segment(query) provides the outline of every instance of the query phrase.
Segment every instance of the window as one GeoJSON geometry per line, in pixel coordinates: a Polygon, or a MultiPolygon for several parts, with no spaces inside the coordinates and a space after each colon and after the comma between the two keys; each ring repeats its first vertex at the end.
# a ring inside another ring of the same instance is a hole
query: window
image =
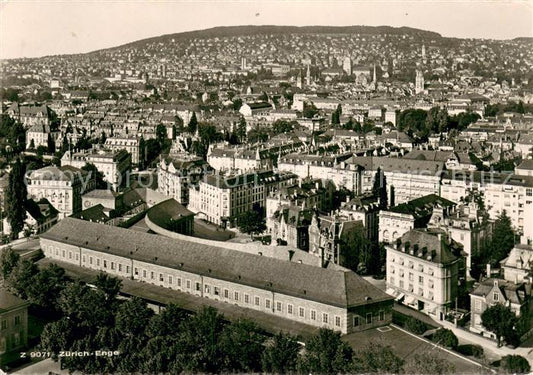
{"type": "Polygon", "coordinates": [[[248,304],[249,302],[249,296],[250,295],[246,294],[244,296],[244,302],[248,304]]]}
{"type": "Polygon", "coordinates": [[[300,317],[304,318],[305,316],[305,309],[303,307],[299,307],[299,317],[300,317]]]}
{"type": "Polygon", "coordinates": [[[21,321],[21,317],[17,315],[17,316],[14,317],[14,325],[16,326],[20,325],[21,321]]]}
{"type": "Polygon", "coordinates": [[[322,319],[323,323],[327,323],[326,324],[328,323],[328,319],[329,317],[327,313],[323,313],[322,319]]]}
{"type": "Polygon", "coordinates": [[[146,270],[143,270],[143,278],[146,278],[147,276],[147,274],[146,270]]]}
{"type": "Polygon", "coordinates": [[[256,296],[255,299],[255,305],[258,306],[260,305],[260,298],[256,296]]]}
{"type": "Polygon", "coordinates": [[[114,266],[115,266],[113,261],[112,263],[111,261],[111,270],[114,270],[114,266]]]}
{"type": "Polygon", "coordinates": [[[340,327],[341,325],[341,318],[338,316],[336,316],[335,319],[335,326],[340,327]]]}
{"type": "Polygon", "coordinates": [[[69,251],[69,259],[72,259],[72,252],[69,251]]]}
{"type": "Polygon", "coordinates": [[[526,188],[526,196],[533,196],[533,189],[531,188],[526,188]]]}
{"type": "Polygon", "coordinates": [[[276,305],[276,310],[280,312],[282,311],[282,304],[281,302],[277,302],[276,305]]]}
{"type": "Polygon", "coordinates": [[[478,311],[482,310],[481,309],[481,300],[475,300],[475,309],[478,311]]]}
{"type": "Polygon", "coordinates": [[[138,275],[139,274],[138,269],[139,268],[135,268],[135,273],[134,271],[135,275],[138,275]]]}
{"type": "Polygon", "coordinates": [[[420,284],[423,284],[424,282],[423,276],[419,276],[418,280],[420,284]]]}
{"type": "Polygon", "coordinates": [[[2,320],[1,325],[1,329],[3,330],[7,329],[7,320],[2,320]]]}
{"type": "Polygon", "coordinates": [[[315,310],[311,310],[311,320],[316,320],[316,312],[315,310]]]}
{"type": "Polygon", "coordinates": [[[205,283],[204,288],[205,293],[210,293],[210,286],[206,284],[205,283]]]}
{"type": "Polygon", "coordinates": [[[422,296],[424,295],[423,290],[423,288],[419,288],[418,293],[421,297],[422,296]]]}
{"type": "Polygon", "coordinates": [[[168,283],[171,284],[173,283],[173,279],[172,276],[169,275],[168,278],[168,283]]]}
{"type": "Polygon", "coordinates": [[[409,281],[413,281],[414,276],[413,273],[409,273],[409,281]]]}
{"type": "Polygon", "coordinates": [[[160,272],[159,277],[160,282],[163,282],[164,280],[163,273],[162,275],[160,272]]]}
{"type": "Polygon", "coordinates": [[[359,326],[359,318],[358,316],[354,316],[353,321],[353,326],[355,327],[359,326]]]}
{"type": "Polygon", "coordinates": [[[268,309],[270,309],[271,305],[271,301],[268,299],[266,299],[265,302],[265,307],[268,309]]]}
{"type": "Polygon", "coordinates": [[[498,301],[499,299],[499,294],[495,292],[493,295],[493,299],[494,301],[498,301]]]}
{"type": "Polygon", "coordinates": [[[287,306],[287,313],[289,314],[293,314],[293,305],[289,304],[287,306]]]}
{"type": "Polygon", "coordinates": [[[89,264],[93,265],[91,264],[93,264],[93,260],[92,256],[90,257],[89,258],[89,264]]]}
{"type": "Polygon", "coordinates": [[[201,286],[199,282],[197,282],[196,281],[195,286],[196,291],[201,291],[201,286]]]}
{"type": "Polygon", "coordinates": [[[191,289],[191,280],[186,280],[186,285],[187,289],[191,289]]]}
{"type": "Polygon", "coordinates": [[[106,268],[107,268],[107,261],[105,260],[103,260],[103,267],[106,268]]]}
{"type": "Polygon", "coordinates": [[[180,287],[181,287],[181,278],[177,278],[177,286],[180,287]]]}
{"type": "Polygon", "coordinates": [[[122,264],[119,263],[118,266],[118,271],[121,272],[122,272],[122,264]]]}
{"type": "Polygon", "coordinates": [[[372,315],[371,313],[367,313],[366,316],[366,324],[371,324],[372,322],[372,315]]]}
{"type": "Polygon", "coordinates": [[[126,266],[126,273],[129,273],[130,271],[129,266],[126,266]]]}
{"type": "Polygon", "coordinates": [[[228,289],[224,289],[224,298],[229,298],[229,293],[228,289]]]}
{"type": "Polygon", "coordinates": [[[394,277],[391,276],[389,279],[389,283],[393,285],[395,284],[395,280],[394,277]]]}
{"type": "Polygon", "coordinates": [[[214,295],[219,296],[220,294],[220,288],[218,287],[214,287],[214,295]]]}
{"type": "Polygon", "coordinates": [[[379,320],[382,321],[384,320],[384,311],[379,311],[379,320]]]}
{"type": "Polygon", "coordinates": [[[151,271],[151,278],[153,281],[154,277],[154,273],[155,272],[151,271]]]}
{"type": "Polygon", "coordinates": [[[403,290],[404,286],[404,281],[402,280],[400,280],[400,288],[402,288],[403,290]]]}
{"type": "Polygon", "coordinates": [[[234,298],[237,302],[239,299],[239,294],[236,290],[234,293],[234,298]]]}

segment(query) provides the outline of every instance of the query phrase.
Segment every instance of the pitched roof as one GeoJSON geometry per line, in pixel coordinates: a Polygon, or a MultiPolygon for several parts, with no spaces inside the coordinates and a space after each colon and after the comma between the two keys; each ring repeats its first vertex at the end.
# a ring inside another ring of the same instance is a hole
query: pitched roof
{"type": "Polygon", "coordinates": [[[0,287],[0,313],[28,304],[28,303],[21,299],[9,293],[2,287],[0,287]]]}
{"type": "Polygon", "coordinates": [[[522,304],[526,297],[525,289],[523,283],[516,284],[503,279],[489,278],[482,281],[470,294],[477,296],[486,297],[495,287],[498,288],[505,298],[509,301],[514,304],[522,304]],[[523,296],[522,293],[517,293],[520,291],[524,291],[523,296]]]}
{"type": "Polygon", "coordinates": [[[341,307],[347,307],[368,304],[367,296],[373,302],[391,300],[384,292],[374,287],[362,278],[350,271],[327,269],[267,257],[194,242],[176,239],[78,220],[71,218],[66,218],[42,235],[41,239],[49,239],[106,253],[225,280],[341,307]]]}
{"type": "Polygon", "coordinates": [[[431,231],[413,229],[404,234],[401,239],[400,251],[405,251],[409,253],[410,255],[429,260],[435,263],[448,264],[460,259],[452,251],[452,247],[444,238],[444,233],[440,237],[438,231],[431,231]],[[409,242],[409,249],[406,251],[405,246],[409,242]]]}
{"type": "Polygon", "coordinates": [[[527,160],[523,160],[516,168],[517,169],[529,170],[533,170],[533,159],[525,159],[527,160]]]}

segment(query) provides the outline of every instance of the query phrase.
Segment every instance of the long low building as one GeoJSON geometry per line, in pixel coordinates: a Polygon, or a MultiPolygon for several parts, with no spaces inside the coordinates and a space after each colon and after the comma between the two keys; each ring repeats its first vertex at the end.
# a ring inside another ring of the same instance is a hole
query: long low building
{"type": "Polygon", "coordinates": [[[112,275],[140,281],[264,312],[317,327],[325,327],[345,333],[363,330],[389,324],[392,318],[393,299],[351,271],[321,268],[218,247],[181,240],[88,222],[72,218],[66,218],[40,237],[41,247],[46,257],[82,267],[106,272],[112,275]]]}

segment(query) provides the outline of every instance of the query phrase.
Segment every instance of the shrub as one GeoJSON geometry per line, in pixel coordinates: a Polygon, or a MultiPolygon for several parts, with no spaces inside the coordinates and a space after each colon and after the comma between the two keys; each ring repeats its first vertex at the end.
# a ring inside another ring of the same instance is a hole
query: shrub
{"type": "Polygon", "coordinates": [[[427,329],[427,327],[425,323],[413,317],[409,317],[405,322],[405,328],[410,331],[414,333],[419,335],[424,333],[427,329]]]}
{"type": "Polygon", "coordinates": [[[451,330],[447,329],[440,329],[434,334],[433,339],[433,341],[443,346],[453,349],[457,348],[458,344],[458,340],[454,333],[451,330]]]}
{"type": "Polygon", "coordinates": [[[468,344],[464,345],[461,345],[457,347],[457,351],[462,354],[468,356],[472,356],[476,358],[482,358],[484,354],[484,350],[482,349],[484,348],[479,345],[468,344]]]}
{"type": "Polygon", "coordinates": [[[509,373],[528,373],[530,370],[530,366],[526,358],[519,355],[507,355],[502,358],[500,364],[501,368],[505,370],[509,373]]]}

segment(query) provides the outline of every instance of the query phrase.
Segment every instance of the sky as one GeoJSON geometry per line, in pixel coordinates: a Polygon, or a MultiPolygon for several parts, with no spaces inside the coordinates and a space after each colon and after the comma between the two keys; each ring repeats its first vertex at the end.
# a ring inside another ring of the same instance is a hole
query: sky
{"type": "Polygon", "coordinates": [[[507,39],[518,37],[533,37],[533,0],[373,0],[361,1],[339,0],[242,0],[238,1],[216,0],[207,1],[177,0],[0,0],[0,58],[34,57],[59,54],[82,53],[116,46],[149,37],[218,26],[241,25],[328,25],[335,26],[358,25],[371,25],[408,26],[437,32],[448,37],[507,39]]]}

